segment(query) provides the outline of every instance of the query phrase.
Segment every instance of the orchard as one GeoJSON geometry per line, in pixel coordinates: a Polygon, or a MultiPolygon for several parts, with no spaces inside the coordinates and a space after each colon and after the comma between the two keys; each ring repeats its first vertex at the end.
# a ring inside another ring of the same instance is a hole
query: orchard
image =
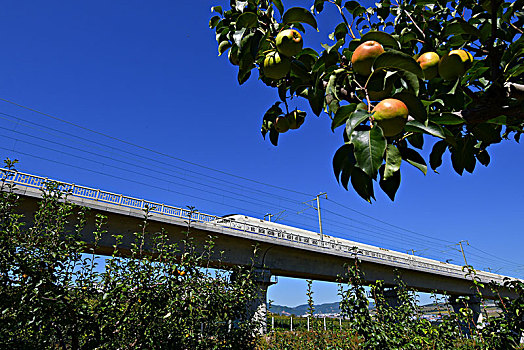
{"type": "Polygon", "coordinates": [[[490,162],[489,147],[509,139],[519,141],[524,125],[524,38],[524,1],[505,2],[500,0],[414,1],[380,0],[366,8],[356,1],[332,0],[313,0],[305,7],[286,7],[283,0],[231,0],[226,9],[215,5],[209,26],[216,31],[219,56],[226,52],[230,62],[238,67],[237,81],[242,85],[253,75],[269,87],[277,89],[278,99],[262,117],[262,135],[276,146],[280,135],[290,129],[286,116],[299,114],[302,122],[307,115],[327,115],[329,125],[342,144],[333,157],[333,169],[338,181],[348,190],[349,183],[364,200],[374,199],[374,181],[393,201],[401,180],[401,163],[416,167],[426,175],[429,167],[436,172],[446,152],[450,155],[453,168],[459,174],[472,173],[479,162],[486,167],[490,162]],[[329,19],[331,44],[317,45],[322,49],[303,47],[308,31],[319,30],[317,20],[328,6],[334,7],[338,15],[329,19]],[[300,113],[293,105],[299,98],[309,102],[310,111],[300,113]],[[429,159],[425,159],[419,152],[428,148],[429,159]]]}

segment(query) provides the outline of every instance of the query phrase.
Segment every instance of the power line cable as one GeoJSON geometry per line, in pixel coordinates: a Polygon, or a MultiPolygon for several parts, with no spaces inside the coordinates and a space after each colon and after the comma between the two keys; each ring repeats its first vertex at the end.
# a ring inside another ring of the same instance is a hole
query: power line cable
{"type": "MultiPolygon", "coordinates": [[[[171,158],[193,165],[216,171],[218,170],[195,163],[183,160],[158,151],[129,142],[79,125],[40,111],[32,108],[21,105],[12,101],[0,98],[3,101],[45,116],[59,121],[103,136],[129,145],[171,158]]],[[[429,236],[400,227],[375,218],[334,201],[330,200],[332,202],[347,209],[355,212],[361,215],[371,219],[396,228],[432,239],[436,238],[429,236]]],[[[241,177],[238,177],[249,181],[253,181],[265,185],[282,189],[281,187],[276,186],[263,183],[253,180],[241,177]]],[[[308,195],[301,192],[285,189],[286,190],[305,195],[308,195]]],[[[225,172],[219,171],[227,175],[237,177],[239,176],[234,175],[225,172]]],[[[348,218],[340,214],[331,212],[334,214],[346,218],[348,218]]],[[[449,241],[438,239],[437,240],[449,242],[449,241]]]]}
{"type": "MultiPolygon", "coordinates": [[[[16,133],[37,139],[60,146],[65,146],[78,151],[89,154],[116,162],[119,162],[136,168],[140,168],[146,170],[150,170],[152,169],[133,163],[127,162],[105,155],[72,146],[65,145],[58,142],[45,139],[19,131],[16,133]]],[[[154,173],[158,173],[177,178],[189,182],[212,188],[218,190],[220,190],[243,197],[250,198],[245,195],[208,185],[195,181],[186,179],[182,177],[162,172],[155,171],[154,173]]],[[[60,152],[71,156],[75,156],[74,154],[67,152],[61,151],[32,143],[24,140],[4,135],[1,136],[12,139],[56,152],[60,152]]],[[[142,174],[143,175],[148,176],[154,179],[176,185],[186,186],[186,187],[201,191],[205,190],[195,187],[181,184],[170,180],[166,180],[155,176],[142,174]]],[[[132,170],[125,169],[120,167],[82,157],[82,159],[91,161],[102,165],[111,166],[117,169],[129,172],[137,173],[134,169],[132,170]]],[[[248,201],[241,199],[239,199],[229,196],[224,197],[236,200],[244,201],[251,204],[259,205],[261,202],[270,205],[274,204],[260,200],[257,202],[248,201]]],[[[217,195],[225,195],[211,191],[210,193],[217,195]]]]}
{"type": "MultiPolygon", "coordinates": [[[[196,163],[188,161],[160,152],[154,150],[150,148],[141,146],[103,133],[91,129],[62,119],[26,106],[14,102],[6,99],[0,98],[0,100],[53,119],[79,128],[108,138],[141,149],[179,161],[209,170],[238,178],[255,183],[303,195],[312,196],[309,194],[284,188],[277,186],[246,178],[241,176],[235,175],[219,170],[196,163]]],[[[450,243],[454,243],[447,240],[439,239],[417,232],[383,221],[346,206],[332,200],[330,201],[344,208],[352,211],[360,215],[395,228],[431,239],[450,243]]],[[[500,258],[474,247],[472,247],[483,253],[504,261],[514,264],[513,262],[500,258]]],[[[332,213],[350,220],[354,220],[353,218],[349,218],[337,213],[333,212],[332,213]]],[[[125,179],[126,181],[136,182],[136,181],[125,179]]],[[[62,164],[70,166],[70,164],[62,164]]],[[[17,140],[22,142],[22,140],[17,140]]],[[[199,197],[191,196],[197,198],[199,197]]]]}
{"type": "Polygon", "coordinates": [[[313,196],[310,194],[288,189],[254,180],[237,175],[231,174],[224,171],[205,166],[200,164],[181,159],[162,152],[157,151],[153,149],[135,144],[131,142],[88,128],[71,122],[57,117],[17,103],[6,99],[0,98],[0,100],[30,111],[79,128],[110,139],[156,154],[195,166],[220,173],[247,181],[291,192],[306,196],[313,196]]]}
{"type": "MultiPolygon", "coordinates": [[[[133,183],[148,187],[182,195],[196,199],[220,205],[221,206],[225,206],[243,210],[247,212],[252,212],[245,208],[219,202],[206,198],[196,196],[162,187],[139,181],[114,175],[111,175],[107,173],[94,170],[67,163],[61,162],[57,160],[47,158],[24,152],[19,150],[15,152],[23,155],[62,165],[82,170],[109,177],[133,183]]],[[[0,149],[8,151],[12,151],[12,149],[5,148],[0,145],[0,149]]],[[[221,216],[216,214],[211,214],[214,215],[221,216]]]]}
{"type": "MultiPolygon", "coordinates": [[[[446,242],[449,243],[455,243],[450,241],[441,239],[434,238],[434,237],[417,232],[398,226],[379,219],[373,217],[369,215],[363,213],[354,209],[344,205],[330,199],[326,199],[329,201],[341,207],[354,212],[358,214],[366,217],[371,219],[396,228],[401,230],[415,234],[420,235],[427,238],[446,242]]],[[[344,217],[343,215],[336,213],[333,214],[338,215],[344,217]]]]}
{"type": "MultiPolygon", "coordinates": [[[[49,129],[56,132],[63,137],[64,134],[70,136],[72,140],[76,142],[79,139],[86,141],[86,142],[95,144],[104,148],[108,148],[115,151],[124,153],[140,159],[141,161],[145,159],[152,161],[155,165],[162,164],[186,172],[190,172],[207,178],[211,178],[221,182],[224,182],[254,192],[267,194],[267,191],[258,190],[251,187],[241,185],[237,183],[221,179],[178,166],[145,156],[138,155],[132,152],[108,145],[66,132],[36,123],[17,116],[1,112],[0,114],[14,119],[38,126],[40,130],[52,135],[53,134],[42,129],[49,129]]],[[[292,202],[298,202],[295,200],[279,195],[275,195],[273,197],[292,202]]],[[[7,120],[7,119],[0,116],[1,119],[7,120]]],[[[35,129],[35,127],[29,126],[28,127],[35,129]]]]}
{"type": "Polygon", "coordinates": [[[492,254],[484,251],[470,244],[469,247],[489,256],[493,257],[498,260],[499,260],[512,264],[519,266],[524,266],[524,265],[513,262],[514,261],[507,260],[498,256],[492,254]]]}

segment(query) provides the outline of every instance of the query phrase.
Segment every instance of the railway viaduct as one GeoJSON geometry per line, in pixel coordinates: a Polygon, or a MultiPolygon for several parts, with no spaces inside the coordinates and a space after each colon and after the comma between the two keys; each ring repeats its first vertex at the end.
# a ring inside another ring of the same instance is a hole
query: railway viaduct
{"type": "MultiPolygon", "coordinates": [[[[201,245],[211,236],[215,237],[215,252],[211,258],[212,266],[255,265],[257,278],[260,288],[260,298],[252,307],[253,316],[265,319],[267,287],[273,283],[270,276],[282,276],[335,282],[345,275],[346,265],[354,263],[355,251],[346,247],[325,242],[306,243],[300,237],[292,235],[272,235],[261,227],[237,225],[233,226],[218,222],[218,217],[197,212],[192,214],[190,234],[197,245],[201,245]],[[258,255],[254,256],[254,246],[257,246],[258,255]]],[[[62,189],[69,192],[68,200],[78,205],[90,208],[87,225],[83,239],[88,243],[94,242],[93,232],[96,214],[104,214],[107,218],[107,234],[103,236],[97,247],[96,253],[102,255],[112,254],[114,242],[113,234],[124,235],[119,249],[125,253],[130,248],[140,224],[144,221],[144,207],[150,207],[148,233],[149,240],[156,232],[166,231],[171,241],[177,242],[183,239],[187,230],[190,210],[178,208],[90,188],[68,184],[61,184],[62,189]]],[[[383,279],[385,286],[395,286],[395,278],[398,273],[407,286],[421,292],[436,292],[449,294],[453,305],[459,307],[454,298],[460,296],[471,296],[470,305],[474,311],[480,311],[480,305],[474,297],[472,278],[452,271],[446,267],[452,265],[424,258],[422,263],[412,264],[388,256],[387,249],[377,248],[385,253],[369,255],[357,254],[366,284],[383,279]]],[[[42,193],[41,189],[47,179],[17,172],[10,175],[7,180],[16,184],[15,190],[22,198],[20,209],[29,221],[37,206],[42,193]]],[[[483,272],[479,274],[482,282],[495,281],[501,283],[504,276],[483,272]]],[[[487,287],[482,293],[486,298],[497,298],[487,287]]],[[[503,288],[499,291],[502,296],[516,297],[508,290],[503,288]]],[[[389,301],[392,305],[396,303],[395,295],[391,294],[389,301]]]]}

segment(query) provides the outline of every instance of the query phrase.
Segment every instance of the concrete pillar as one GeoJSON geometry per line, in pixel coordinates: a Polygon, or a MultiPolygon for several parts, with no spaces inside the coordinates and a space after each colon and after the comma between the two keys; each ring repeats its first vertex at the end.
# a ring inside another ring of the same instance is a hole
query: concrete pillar
{"type": "Polygon", "coordinates": [[[468,336],[470,336],[472,332],[477,326],[478,322],[482,322],[481,315],[481,301],[479,297],[472,295],[467,296],[449,296],[449,302],[452,307],[454,312],[458,314],[460,313],[460,309],[466,308],[472,311],[471,318],[464,322],[461,322],[460,326],[462,332],[468,336]]]}
{"type": "Polygon", "coordinates": [[[388,290],[384,290],[383,294],[385,302],[389,307],[396,308],[400,306],[400,300],[396,289],[386,289],[388,290]]]}
{"type": "MultiPolygon", "coordinates": [[[[260,334],[265,334],[267,331],[267,290],[269,286],[276,283],[271,281],[271,271],[268,269],[261,269],[255,269],[253,276],[254,281],[258,287],[258,294],[256,299],[249,302],[247,306],[247,315],[251,320],[257,324],[256,332],[260,334]]],[[[233,275],[232,278],[236,278],[233,275]]]]}

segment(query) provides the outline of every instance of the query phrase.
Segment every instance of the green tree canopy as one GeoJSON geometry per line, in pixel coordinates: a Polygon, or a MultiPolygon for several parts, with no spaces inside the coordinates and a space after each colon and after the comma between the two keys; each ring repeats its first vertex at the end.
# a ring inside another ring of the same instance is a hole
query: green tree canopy
{"type": "Polygon", "coordinates": [[[367,8],[355,1],[335,0],[313,0],[308,8],[296,7],[286,8],[282,0],[231,0],[227,9],[217,6],[211,8],[215,13],[210,22],[210,27],[215,29],[219,54],[227,53],[230,63],[238,66],[238,82],[243,85],[254,71],[258,71],[260,80],[268,86],[277,89],[279,99],[263,115],[262,132],[276,147],[279,134],[290,128],[299,128],[307,112],[290,110],[289,101],[294,98],[305,98],[309,103],[312,113],[318,116],[324,112],[329,116],[331,129],[344,128],[340,147],[333,157],[333,172],[344,188],[352,187],[366,201],[374,199],[374,180],[393,201],[401,180],[401,163],[408,163],[426,174],[429,165],[416,149],[431,147],[429,166],[435,171],[441,165],[444,152],[449,151],[453,168],[458,173],[473,172],[478,162],[486,166],[490,163],[489,146],[510,138],[519,141],[524,125],[524,86],[523,82],[524,40],[522,36],[524,24],[524,1],[480,0],[435,1],[417,0],[382,0],[367,8]],[[334,6],[341,16],[333,19],[329,45],[321,44],[322,52],[307,47],[287,58],[284,53],[290,51],[277,48],[277,34],[291,27],[304,35],[307,26],[318,30],[317,20],[326,6],[334,6]],[[391,116],[376,106],[385,98],[401,101],[408,109],[408,116],[391,116]],[[362,44],[371,41],[378,43],[384,48],[382,53],[370,58],[355,51],[362,44]],[[436,62],[425,62],[418,56],[431,51],[439,55],[436,62]],[[357,61],[368,58],[369,73],[363,73],[357,61]],[[434,141],[427,145],[423,135],[429,135],[434,141]],[[385,119],[393,117],[394,128],[385,119]]]}

